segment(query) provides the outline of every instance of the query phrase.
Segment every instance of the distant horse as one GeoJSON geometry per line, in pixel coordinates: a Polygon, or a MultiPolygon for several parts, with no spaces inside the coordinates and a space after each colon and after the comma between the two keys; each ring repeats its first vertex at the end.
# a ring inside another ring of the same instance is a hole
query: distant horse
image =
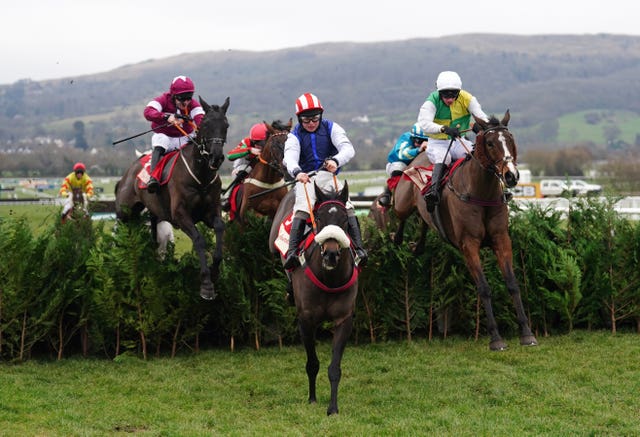
{"type": "MultiPolygon", "coordinates": [[[[440,201],[432,215],[427,211],[425,202],[418,188],[414,186],[413,193],[419,213],[425,222],[451,244],[461,251],[468,269],[474,281],[485,310],[491,350],[505,350],[507,345],[500,335],[492,308],[490,288],[482,268],[480,253],[481,247],[490,247],[493,251],[515,308],[520,329],[520,345],[537,345],[537,341],[532,332],[522,304],[520,290],[513,270],[512,245],[509,233],[509,211],[503,192],[504,186],[511,188],[517,184],[519,177],[517,166],[517,147],[514,137],[507,126],[511,116],[507,110],[501,122],[492,116],[488,123],[476,118],[476,123],[483,129],[477,135],[474,151],[462,164],[454,168],[445,183],[440,201]]],[[[417,166],[429,164],[425,156],[418,156],[412,165],[417,166]]]]}
{"type": "MultiPolygon", "coordinates": [[[[312,221],[313,231],[305,244],[302,264],[291,272],[300,333],[307,355],[306,370],[308,378],[309,396],[309,403],[316,403],[316,380],[319,369],[319,362],[316,352],[316,331],[323,321],[333,322],[334,326],[331,364],[327,370],[331,387],[331,398],[327,411],[328,415],[338,413],[337,396],[341,373],[341,362],[344,350],[352,329],[354,311],[358,287],[358,279],[359,267],[355,264],[348,234],[348,222],[346,204],[348,200],[348,186],[346,182],[341,192],[325,193],[314,185],[317,198],[312,221]]],[[[273,252],[277,251],[275,242],[278,230],[291,213],[295,195],[292,189],[283,200],[274,219],[270,236],[269,244],[273,252]]]]}
{"type": "Polygon", "coordinates": [[[157,193],[152,194],[147,192],[146,187],[137,177],[142,168],[140,159],[133,163],[116,186],[116,217],[124,222],[140,214],[146,206],[152,217],[152,232],[160,222],[168,222],[180,229],[191,239],[200,261],[200,294],[203,299],[210,300],[215,297],[213,281],[217,278],[222,257],[222,247],[224,228],[224,223],[221,217],[220,201],[221,183],[218,171],[224,159],[223,147],[226,141],[228,125],[226,113],[229,106],[229,96],[221,106],[208,104],[200,97],[200,103],[206,113],[197,131],[197,135],[175,154],[173,172],[168,182],[161,184],[157,193]],[[207,263],[205,240],[196,227],[196,223],[202,222],[215,231],[216,245],[211,268],[207,263]]]}
{"type": "Polygon", "coordinates": [[[61,218],[61,222],[64,223],[68,220],[74,220],[86,218],[90,218],[90,214],[88,210],[88,202],[86,197],[82,188],[76,187],[72,189],[71,196],[73,204],[73,207],[61,218]]]}
{"type": "Polygon", "coordinates": [[[288,190],[284,180],[285,170],[282,163],[284,156],[284,144],[292,125],[291,118],[287,125],[275,122],[271,125],[266,123],[267,129],[267,140],[260,154],[251,161],[252,170],[238,190],[237,213],[235,217],[239,223],[243,224],[247,211],[252,209],[259,215],[273,219],[280,203],[288,190]]]}

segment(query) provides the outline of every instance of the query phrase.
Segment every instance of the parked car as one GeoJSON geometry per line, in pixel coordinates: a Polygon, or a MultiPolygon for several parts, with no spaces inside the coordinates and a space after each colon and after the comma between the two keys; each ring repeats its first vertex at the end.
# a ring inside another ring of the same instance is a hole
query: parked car
{"type": "Polygon", "coordinates": [[[570,190],[575,191],[579,195],[591,196],[592,195],[600,195],[602,192],[602,186],[597,184],[592,184],[587,182],[583,180],[572,180],[569,186],[570,190]]]}
{"type": "Polygon", "coordinates": [[[569,187],[565,181],[558,179],[546,179],[540,181],[540,192],[543,198],[544,197],[576,196],[576,192],[569,187]]]}

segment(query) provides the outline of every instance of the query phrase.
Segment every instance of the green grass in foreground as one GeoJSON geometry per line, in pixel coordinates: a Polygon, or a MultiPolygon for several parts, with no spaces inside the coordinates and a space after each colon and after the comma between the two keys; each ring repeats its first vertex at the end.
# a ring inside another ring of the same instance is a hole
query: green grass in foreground
{"type": "Polygon", "coordinates": [[[457,339],[348,346],[344,357],[338,416],[326,417],[329,389],[326,373],[331,345],[323,341],[319,346],[321,369],[318,380],[318,405],[308,405],[304,350],[301,346],[236,351],[211,350],[192,356],[152,359],[146,362],[128,355],[113,361],[77,358],[56,362],[29,361],[21,365],[0,365],[0,435],[41,436],[89,436],[138,434],[160,436],[260,435],[363,436],[435,435],[440,436],[640,435],[640,359],[640,337],[636,334],[618,334],[577,332],[571,335],[539,339],[541,344],[534,348],[521,347],[511,338],[508,352],[489,352],[486,342],[457,339]]]}

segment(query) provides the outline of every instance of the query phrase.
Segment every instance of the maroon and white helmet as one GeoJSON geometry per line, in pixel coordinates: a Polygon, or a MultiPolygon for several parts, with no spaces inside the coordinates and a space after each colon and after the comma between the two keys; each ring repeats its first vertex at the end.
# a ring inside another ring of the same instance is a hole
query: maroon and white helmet
{"type": "Polygon", "coordinates": [[[185,93],[194,93],[195,89],[195,86],[193,82],[189,77],[181,75],[174,78],[172,81],[170,88],[170,93],[173,95],[177,95],[185,93]]]}

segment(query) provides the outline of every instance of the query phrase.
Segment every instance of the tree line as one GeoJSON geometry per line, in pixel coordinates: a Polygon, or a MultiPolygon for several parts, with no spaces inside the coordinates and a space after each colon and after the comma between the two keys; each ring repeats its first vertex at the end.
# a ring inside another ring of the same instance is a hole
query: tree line
{"type": "MultiPolygon", "coordinates": [[[[163,261],[158,259],[145,221],[112,227],[100,222],[82,220],[60,224],[56,219],[38,235],[31,231],[27,218],[12,216],[0,219],[0,346],[0,361],[22,361],[37,357],[60,359],[77,355],[110,358],[129,352],[145,358],[196,352],[204,348],[264,347],[299,343],[294,310],[284,300],[286,281],[280,261],[272,257],[267,248],[269,221],[249,215],[249,224],[242,233],[234,223],[225,232],[224,262],[216,286],[217,298],[210,302],[199,299],[198,259],[191,250],[177,255],[172,246],[163,261]]],[[[561,335],[576,329],[640,332],[640,224],[620,217],[613,208],[616,199],[580,199],[573,202],[566,216],[550,208],[533,205],[525,210],[511,203],[514,267],[531,327],[541,343],[549,335],[561,335]]],[[[409,244],[394,246],[388,237],[391,229],[381,230],[367,217],[360,218],[371,259],[361,274],[352,342],[356,343],[424,339],[454,335],[483,341],[486,334],[482,307],[460,254],[433,232],[428,233],[425,254],[415,256],[409,244]]],[[[500,329],[506,338],[519,336],[515,313],[492,254],[486,249],[481,256],[493,294],[494,310],[500,329]]],[[[420,231],[416,216],[408,224],[407,242],[420,231]]],[[[212,248],[213,232],[201,225],[201,230],[212,248]]],[[[328,338],[330,326],[325,326],[319,336],[328,338]]]]}

